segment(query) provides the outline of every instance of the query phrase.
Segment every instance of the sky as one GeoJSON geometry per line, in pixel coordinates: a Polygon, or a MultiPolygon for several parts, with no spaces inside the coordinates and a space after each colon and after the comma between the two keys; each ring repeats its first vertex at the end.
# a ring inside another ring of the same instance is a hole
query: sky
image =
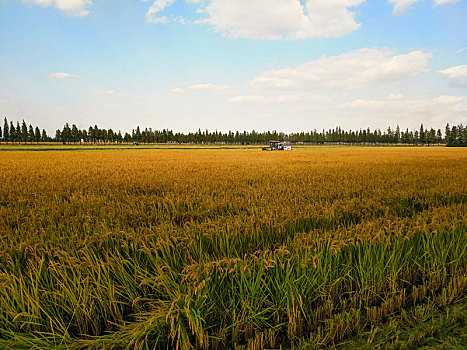
{"type": "Polygon", "coordinates": [[[186,132],[199,130],[274,130],[289,132],[327,129],[339,126],[346,129],[401,127],[415,130],[422,122],[426,127],[443,128],[447,123],[467,125],[467,0],[0,0],[0,119],[19,120],[44,128],[52,134],[68,122],[84,129],[91,125],[129,132],[137,126],[186,132]]]}

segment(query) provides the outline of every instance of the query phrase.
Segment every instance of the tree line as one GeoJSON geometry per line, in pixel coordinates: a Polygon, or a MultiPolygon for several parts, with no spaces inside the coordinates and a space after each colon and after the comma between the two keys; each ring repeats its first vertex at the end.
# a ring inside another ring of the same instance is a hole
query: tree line
{"type": "Polygon", "coordinates": [[[467,128],[463,124],[451,126],[447,124],[443,133],[441,129],[425,128],[422,124],[418,130],[408,130],[402,131],[398,125],[394,128],[390,127],[386,130],[374,129],[344,130],[339,127],[320,131],[314,130],[303,132],[286,134],[282,132],[272,131],[258,132],[254,130],[247,132],[234,131],[225,132],[202,130],[187,133],[175,132],[167,129],[157,130],[150,128],[143,129],[138,126],[129,133],[102,128],[91,126],[87,129],[79,129],[74,123],[70,126],[67,122],[62,129],[56,130],[54,137],[49,136],[45,129],[40,130],[39,126],[27,125],[25,121],[13,123],[4,118],[3,129],[0,125],[0,139],[4,142],[58,142],[66,144],[73,143],[188,143],[251,144],[264,144],[271,140],[278,140],[293,143],[307,143],[324,144],[335,143],[358,144],[422,144],[427,145],[444,143],[448,146],[467,146],[467,128]]]}

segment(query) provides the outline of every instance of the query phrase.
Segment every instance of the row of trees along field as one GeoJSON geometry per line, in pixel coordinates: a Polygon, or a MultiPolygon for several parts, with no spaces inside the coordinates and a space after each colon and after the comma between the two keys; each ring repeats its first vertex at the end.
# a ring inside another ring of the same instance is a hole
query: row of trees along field
{"type": "Polygon", "coordinates": [[[3,130],[0,126],[0,139],[4,142],[31,142],[92,143],[214,143],[241,144],[263,144],[271,140],[279,140],[294,143],[314,143],[319,144],[336,143],[409,144],[439,144],[444,143],[450,146],[467,146],[467,128],[462,125],[451,126],[447,124],[443,133],[440,129],[436,130],[432,128],[428,129],[421,125],[419,129],[412,131],[408,129],[401,131],[398,125],[394,130],[389,127],[386,131],[365,129],[360,129],[356,131],[347,131],[340,128],[319,131],[313,130],[308,132],[292,133],[288,134],[276,131],[258,132],[254,131],[232,132],[223,133],[218,131],[201,131],[185,133],[175,132],[168,130],[154,130],[146,128],[142,130],[139,126],[130,133],[126,132],[122,135],[121,131],[116,132],[111,129],[101,129],[96,125],[87,129],[80,129],[74,124],[70,127],[67,122],[62,130],[56,130],[55,137],[50,137],[44,129],[40,130],[37,126],[27,125],[25,121],[13,123],[4,118],[3,130]]]}

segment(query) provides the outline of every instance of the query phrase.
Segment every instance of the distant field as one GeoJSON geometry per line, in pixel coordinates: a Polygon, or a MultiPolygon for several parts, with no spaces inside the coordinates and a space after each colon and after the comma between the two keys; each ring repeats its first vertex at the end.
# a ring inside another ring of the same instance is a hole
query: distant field
{"type": "Polygon", "coordinates": [[[227,149],[260,149],[265,146],[259,145],[237,145],[227,144],[223,145],[209,144],[176,144],[178,143],[171,144],[167,143],[159,144],[142,144],[138,145],[130,144],[84,144],[75,143],[77,144],[45,143],[34,144],[26,143],[21,144],[17,143],[13,144],[0,143],[0,151],[11,151],[15,150],[22,151],[52,151],[57,150],[61,151],[84,150],[141,150],[152,149],[156,150],[167,149],[177,150],[200,149],[214,149],[218,150],[227,149]]]}
{"type": "MultiPolygon", "coordinates": [[[[60,151],[89,150],[181,150],[260,150],[264,147],[269,146],[266,144],[262,145],[256,144],[251,145],[227,144],[200,144],[180,143],[144,144],[136,145],[128,143],[120,144],[108,143],[110,144],[100,144],[72,143],[68,144],[54,143],[10,143],[0,142],[0,152],[5,151],[52,151],[56,150],[60,151]]],[[[387,148],[405,148],[420,147],[420,145],[400,144],[372,144],[374,145],[364,144],[360,145],[356,144],[292,144],[293,150],[324,149],[349,148],[378,148],[382,147],[387,148]]],[[[422,146],[425,147],[434,148],[445,147],[445,144],[438,145],[422,146]]]]}
{"type": "Polygon", "coordinates": [[[113,150],[89,151],[24,151],[23,146],[0,146],[0,348],[189,349],[212,349],[347,348],[414,348],[436,344],[450,348],[465,348],[467,271],[467,150],[441,147],[317,147],[286,152],[261,152],[258,147],[238,146],[231,149],[172,149],[158,150],[156,146],[128,146],[122,153],[113,150]]]}

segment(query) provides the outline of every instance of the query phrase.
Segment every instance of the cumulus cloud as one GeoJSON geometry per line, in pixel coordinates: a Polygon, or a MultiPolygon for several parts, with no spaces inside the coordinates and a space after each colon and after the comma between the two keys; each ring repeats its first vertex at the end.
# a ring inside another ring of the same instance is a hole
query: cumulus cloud
{"type": "Polygon", "coordinates": [[[299,97],[295,95],[291,95],[273,96],[269,97],[262,95],[239,95],[228,100],[231,102],[237,103],[250,102],[273,103],[284,103],[298,101],[299,97]]]}
{"type": "Polygon", "coordinates": [[[408,9],[411,5],[420,1],[422,0],[389,0],[388,2],[393,5],[394,5],[393,10],[393,15],[398,16],[396,15],[401,15],[405,14],[408,9]]]}
{"type": "Polygon", "coordinates": [[[186,90],[184,88],[178,87],[173,87],[171,91],[175,93],[185,93],[186,90]]]}
{"type": "MultiPolygon", "coordinates": [[[[234,0],[185,0],[186,3],[197,5],[196,13],[205,16],[193,22],[211,25],[217,31],[234,38],[261,39],[277,40],[281,39],[298,40],[319,37],[340,37],[358,29],[361,25],[357,22],[354,8],[362,4],[366,0],[234,0]]],[[[174,4],[178,0],[154,0],[146,15],[146,21],[154,23],[181,22],[186,23],[185,19],[181,17],[167,17],[160,14],[167,8],[174,4]]],[[[388,3],[393,5],[393,15],[403,15],[410,6],[422,0],[388,0],[388,3]]],[[[433,0],[434,6],[457,2],[461,0],[433,0]]],[[[49,0],[33,0],[37,1],[51,1],[49,0]]]]}
{"type": "Polygon", "coordinates": [[[26,3],[31,3],[42,6],[47,7],[52,6],[66,13],[67,15],[79,17],[88,15],[90,11],[86,8],[92,4],[92,0],[21,0],[26,3]]]}
{"type": "Polygon", "coordinates": [[[429,76],[416,77],[427,70],[427,64],[431,54],[418,51],[414,51],[397,55],[388,50],[366,48],[335,56],[319,58],[294,67],[267,71],[251,80],[249,84],[236,90],[237,94],[227,99],[233,109],[255,111],[255,113],[270,113],[297,119],[304,123],[312,116],[326,116],[327,123],[338,123],[345,126],[346,120],[359,120],[363,125],[384,124],[389,120],[400,125],[416,126],[422,122],[440,126],[444,123],[457,123],[467,118],[467,97],[438,93],[436,98],[423,97],[416,93],[429,76]]]}
{"type": "MultiPolygon", "coordinates": [[[[296,40],[317,37],[339,37],[359,28],[360,24],[355,21],[355,12],[348,9],[360,5],[364,0],[251,0],[208,0],[204,1],[194,0],[184,0],[188,3],[200,5],[196,12],[207,16],[195,22],[209,24],[216,30],[232,37],[239,37],[253,39],[289,39],[296,40]]],[[[171,21],[165,16],[160,15],[162,11],[173,4],[177,0],[155,0],[145,16],[148,22],[158,23],[171,21]]]]}
{"type": "Polygon", "coordinates": [[[209,17],[202,21],[211,25],[217,30],[233,37],[240,37],[254,39],[305,39],[315,37],[335,37],[342,36],[361,27],[355,20],[355,13],[348,8],[360,5],[365,0],[329,0],[325,1],[309,0],[238,0],[234,1],[224,0],[211,0],[204,10],[209,17]]]}
{"type": "Polygon", "coordinates": [[[230,89],[231,87],[228,85],[220,85],[208,83],[204,83],[202,84],[196,84],[188,86],[188,89],[191,90],[196,90],[215,91],[225,91],[230,89]]]}
{"type": "MultiPolygon", "coordinates": [[[[416,3],[423,0],[388,0],[388,3],[394,5],[393,10],[393,15],[401,15],[405,14],[412,4],[416,3]]],[[[461,0],[433,0],[433,6],[437,6],[442,5],[453,3],[460,1],[461,0]]]]}
{"type": "Polygon", "coordinates": [[[241,95],[236,96],[229,99],[229,102],[236,103],[258,103],[275,104],[298,103],[304,103],[304,102],[308,104],[312,103],[315,105],[323,105],[328,103],[332,103],[332,96],[317,95],[308,93],[295,93],[293,94],[284,94],[274,95],[268,96],[259,94],[241,95]]]}
{"type": "Polygon", "coordinates": [[[389,100],[402,100],[404,98],[403,94],[389,94],[387,98],[389,100]]]}
{"type": "Polygon", "coordinates": [[[438,71],[439,74],[450,82],[451,86],[456,87],[467,87],[467,65],[458,65],[460,66],[456,66],[448,68],[447,69],[438,71]]]}
{"type": "Polygon", "coordinates": [[[461,104],[465,105],[465,109],[467,110],[467,96],[459,96],[445,95],[441,95],[433,100],[433,103],[447,105],[445,104],[452,105],[461,104]]]}
{"type": "Polygon", "coordinates": [[[0,97],[0,105],[9,105],[16,104],[19,103],[15,100],[4,98],[0,97]]]}
{"type": "Polygon", "coordinates": [[[75,74],[68,73],[62,72],[58,72],[56,73],[51,73],[47,76],[50,78],[55,79],[75,78],[80,78],[80,76],[75,74]]]}
{"type": "Polygon", "coordinates": [[[125,98],[132,97],[132,95],[128,93],[119,91],[111,90],[101,90],[99,91],[95,91],[95,94],[100,95],[115,97],[120,98],[125,98]]]}
{"type": "Polygon", "coordinates": [[[159,13],[176,2],[176,0],[157,0],[153,2],[153,3],[146,13],[146,20],[147,22],[158,23],[166,23],[170,20],[165,16],[159,16],[159,13]]]}
{"type": "Polygon", "coordinates": [[[460,122],[467,117],[467,97],[461,96],[442,95],[432,99],[418,99],[396,100],[368,100],[358,99],[348,102],[337,104],[336,108],[340,109],[344,112],[353,113],[359,115],[369,114],[375,116],[400,121],[406,123],[412,119],[417,119],[421,122],[432,122],[438,124],[449,122],[454,123],[460,122]]]}
{"type": "Polygon", "coordinates": [[[252,80],[251,85],[258,88],[279,89],[316,89],[349,90],[370,85],[401,80],[418,74],[425,71],[430,54],[419,51],[413,51],[409,53],[400,55],[393,55],[391,51],[372,48],[365,48],[336,56],[324,57],[304,63],[294,68],[288,68],[277,70],[270,70],[252,80]]]}
{"type": "Polygon", "coordinates": [[[440,110],[450,114],[459,116],[464,119],[464,124],[467,117],[467,96],[461,96],[443,95],[433,99],[433,103],[435,107],[439,107],[440,110]]]}
{"type": "Polygon", "coordinates": [[[229,85],[225,85],[210,83],[205,83],[189,84],[185,82],[181,83],[177,83],[172,87],[171,91],[175,93],[185,93],[189,91],[198,92],[219,93],[223,93],[221,94],[232,92],[233,87],[229,85]]]}
{"type": "Polygon", "coordinates": [[[441,5],[452,3],[458,2],[461,0],[433,0],[435,6],[440,5],[441,5]]]}

